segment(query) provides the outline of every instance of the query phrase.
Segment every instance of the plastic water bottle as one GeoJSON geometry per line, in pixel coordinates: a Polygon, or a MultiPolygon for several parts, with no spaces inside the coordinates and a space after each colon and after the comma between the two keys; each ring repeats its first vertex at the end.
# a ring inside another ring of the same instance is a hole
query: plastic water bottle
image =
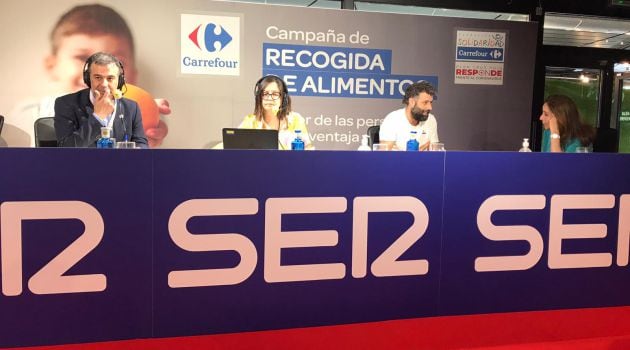
{"type": "Polygon", "coordinates": [[[430,139],[429,136],[429,134],[424,130],[422,130],[417,138],[420,145],[424,145],[428,143],[430,139]]]}
{"type": "Polygon", "coordinates": [[[417,132],[415,131],[411,131],[410,134],[410,138],[407,143],[406,148],[407,151],[418,151],[419,149],[419,143],[417,139],[416,138],[417,132]]]}
{"type": "Polygon", "coordinates": [[[105,149],[108,148],[113,149],[114,147],[114,143],[112,139],[111,138],[111,131],[112,129],[108,127],[101,127],[101,138],[98,139],[96,144],[97,148],[101,148],[105,149]]]}
{"type": "Polygon", "coordinates": [[[369,145],[369,136],[367,135],[363,135],[362,138],[361,144],[358,149],[360,151],[370,151],[371,149],[369,145]]]}
{"type": "Polygon", "coordinates": [[[294,150],[304,150],[305,146],[305,144],[302,138],[301,137],[301,130],[295,130],[295,138],[292,142],[291,145],[291,149],[294,150]]]}
{"type": "Polygon", "coordinates": [[[524,138],[522,143],[522,147],[519,150],[519,152],[532,152],[530,148],[529,147],[529,140],[528,138],[524,138]]]}

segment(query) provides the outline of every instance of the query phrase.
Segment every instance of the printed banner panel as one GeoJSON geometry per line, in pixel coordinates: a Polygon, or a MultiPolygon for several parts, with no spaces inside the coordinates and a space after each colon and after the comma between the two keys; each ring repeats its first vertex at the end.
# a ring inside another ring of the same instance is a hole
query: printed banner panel
{"type": "Polygon", "coordinates": [[[38,149],[5,150],[0,151],[0,162],[11,171],[0,171],[0,255],[2,270],[0,305],[1,346],[37,345],[151,337],[152,295],[152,230],[152,167],[150,154],[137,150],[95,152],[91,150],[38,149]]]}
{"type": "Polygon", "coordinates": [[[545,154],[450,152],[316,152],[159,150],[4,149],[0,154],[0,161],[11,170],[0,174],[0,326],[4,330],[0,347],[58,344],[153,337],[172,337],[441,316],[630,305],[630,277],[627,269],[630,246],[630,157],[616,154],[545,154]]]}
{"type": "Polygon", "coordinates": [[[55,98],[86,88],[82,76],[84,61],[99,50],[114,53],[124,64],[126,84],[134,85],[126,96],[139,102],[147,135],[155,136],[151,147],[170,149],[210,149],[222,143],[222,128],[239,126],[244,118],[255,111],[255,85],[263,75],[276,74],[287,82],[292,111],[302,116],[315,147],[320,150],[356,150],[371,123],[378,126],[390,112],[402,108],[405,89],[414,82],[425,80],[435,86],[439,98],[432,106],[440,138],[448,150],[515,150],[515,141],[530,134],[533,74],[537,33],[537,23],[357,11],[223,1],[165,0],[156,5],[152,0],[104,0],[92,5],[70,0],[47,2],[34,0],[8,0],[8,11],[0,11],[0,23],[11,29],[0,32],[0,43],[6,53],[0,71],[6,83],[0,88],[0,111],[6,118],[0,141],[0,146],[17,147],[34,146],[34,123],[37,118],[54,116],[55,98]],[[430,33],[419,40],[406,40],[404,33],[430,33]]]}
{"type": "Polygon", "coordinates": [[[447,315],[629,305],[630,271],[627,267],[630,229],[630,184],[627,180],[630,175],[630,158],[614,154],[564,154],[480,153],[449,153],[446,158],[443,249],[440,314],[447,315]]]}
{"type": "Polygon", "coordinates": [[[423,155],[401,152],[384,153],[330,152],[220,151],[183,153],[167,151],[155,154],[155,188],[171,184],[173,178],[178,178],[177,191],[156,192],[155,222],[155,332],[157,336],[243,331],[322,325],[435,315],[437,304],[440,248],[443,152],[423,155]],[[174,243],[172,232],[185,229],[191,233],[174,243]],[[217,275],[196,274],[182,270],[215,269],[217,275]],[[195,251],[185,251],[186,239],[195,251]],[[394,262],[399,257],[406,262],[394,262]]]}

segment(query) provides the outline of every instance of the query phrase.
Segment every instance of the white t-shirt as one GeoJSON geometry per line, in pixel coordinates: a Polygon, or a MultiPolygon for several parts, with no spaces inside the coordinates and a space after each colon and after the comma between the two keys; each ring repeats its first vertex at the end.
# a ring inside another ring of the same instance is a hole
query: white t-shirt
{"type": "Polygon", "coordinates": [[[380,141],[395,141],[399,150],[406,150],[406,144],[409,139],[411,131],[416,131],[418,140],[421,146],[428,140],[432,143],[439,142],[437,127],[437,122],[433,114],[429,114],[428,120],[420,122],[415,126],[409,123],[405,113],[405,108],[393,111],[387,115],[380,126],[379,137],[380,141]]]}

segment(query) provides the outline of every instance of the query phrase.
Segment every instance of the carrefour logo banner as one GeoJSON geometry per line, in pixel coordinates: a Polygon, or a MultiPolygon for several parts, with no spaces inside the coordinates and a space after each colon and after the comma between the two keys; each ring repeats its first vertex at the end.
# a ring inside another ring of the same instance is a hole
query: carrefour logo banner
{"type": "Polygon", "coordinates": [[[392,49],[382,49],[353,48],[330,46],[318,46],[263,43],[263,75],[272,74],[283,77],[291,94],[297,96],[368,98],[398,99],[403,96],[407,86],[419,81],[426,81],[438,88],[438,77],[431,75],[424,76],[392,74],[392,49]]]}
{"type": "Polygon", "coordinates": [[[240,17],[228,16],[181,14],[181,52],[180,69],[182,74],[230,75],[240,75],[241,62],[240,57],[240,17]]]}
{"type": "Polygon", "coordinates": [[[506,52],[507,38],[507,32],[483,31],[457,30],[456,35],[455,80],[455,84],[461,84],[502,85],[505,71],[504,65],[506,52]]]}
{"type": "Polygon", "coordinates": [[[503,62],[503,57],[504,57],[502,48],[488,48],[462,47],[458,47],[456,60],[482,61],[494,61],[503,62]]]}

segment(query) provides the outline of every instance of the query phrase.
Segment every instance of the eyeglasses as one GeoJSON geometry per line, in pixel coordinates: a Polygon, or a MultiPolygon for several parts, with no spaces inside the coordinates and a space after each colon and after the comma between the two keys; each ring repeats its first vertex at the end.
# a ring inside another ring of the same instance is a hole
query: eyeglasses
{"type": "Polygon", "coordinates": [[[263,100],[264,99],[278,100],[280,97],[280,92],[271,92],[263,91],[262,96],[263,100]]]}

